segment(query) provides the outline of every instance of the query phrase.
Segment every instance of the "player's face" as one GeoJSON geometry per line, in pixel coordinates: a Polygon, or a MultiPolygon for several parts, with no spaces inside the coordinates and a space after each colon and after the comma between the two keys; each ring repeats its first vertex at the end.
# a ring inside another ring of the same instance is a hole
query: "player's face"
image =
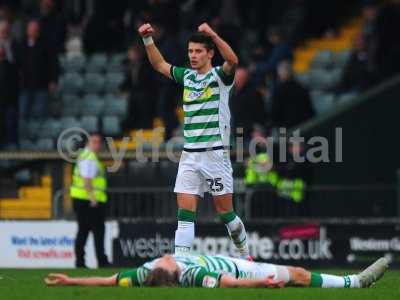
{"type": "Polygon", "coordinates": [[[213,50],[208,50],[204,44],[200,43],[189,42],[188,50],[188,54],[190,62],[192,68],[197,70],[202,68],[208,64],[211,60],[213,56],[213,50]]]}
{"type": "Polygon", "coordinates": [[[159,259],[155,265],[155,268],[161,268],[171,273],[175,273],[178,269],[178,266],[174,258],[170,255],[166,255],[159,259]]]}

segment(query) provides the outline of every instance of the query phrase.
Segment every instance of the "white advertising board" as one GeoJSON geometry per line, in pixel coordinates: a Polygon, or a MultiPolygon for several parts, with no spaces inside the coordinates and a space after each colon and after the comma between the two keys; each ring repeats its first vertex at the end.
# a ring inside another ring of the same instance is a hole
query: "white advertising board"
{"type": "MultiPolygon", "coordinates": [[[[77,230],[77,223],[70,221],[5,221],[0,223],[0,268],[73,268],[75,264],[74,243],[77,230]]],[[[112,242],[114,238],[118,236],[118,226],[117,222],[106,222],[105,239],[105,251],[107,256],[110,261],[112,260],[112,242]]],[[[98,265],[95,256],[94,242],[92,234],[90,234],[86,245],[86,265],[92,269],[98,265]]]]}

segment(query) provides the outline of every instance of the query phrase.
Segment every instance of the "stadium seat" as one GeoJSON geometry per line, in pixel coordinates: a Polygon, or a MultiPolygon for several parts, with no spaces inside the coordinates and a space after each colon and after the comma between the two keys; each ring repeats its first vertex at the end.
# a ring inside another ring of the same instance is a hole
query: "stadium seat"
{"type": "Polygon", "coordinates": [[[45,138],[43,139],[38,139],[35,145],[36,150],[51,150],[55,149],[55,145],[53,139],[49,138],[45,138]]]}
{"type": "Polygon", "coordinates": [[[349,60],[351,55],[351,51],[347,50],[343,51],[337,52],[334,58],[334,64],[335,68],[343,68],[349,60]]]}
{"type": "Polygon", "coordinates": [[[82,111],[81,106],[82,108],[82,99],[78,96],[75,94],[66,94],[62,96],[62,105],[61,116],[66,117],[77,117],[81,115],[82,111]]]}
{"type": "Polygon", "coordinates": [[[334,105],[334,95],[330,93],[326,93],[321,91],[313,91],[311,94],[312,103],[315,110],[318,115],[322,114],[332,109],[334,105]]]}
{"type": "Polygon", "coordinates": [[[124,80],[124,74],[122,73],[109,73],[106,75],[105,82],[105,91],[108,93],[117,93],[120,89],[120,87],[124,80]]]}
{"type": "Polygon", "coordinates": [[[86,131],[89,133],[97,132],[99,128],[98,123],[98,118],[95,116],[83,116],[81,119],[81,127],[86,131]]]}
{"type": "Polygon", "coordinates": [[[341,70],[339,69],[335,69],[331,71],[324,70],[320,69],[314,69],[309,72],[309,84],[312,89],[315,89],[320,90],[332,88],[339,82],[341,75],[341,70]]]}
{"type": "Polygon", "coordinates": [[[33,141],[29,139],[20,139],[19,143],[20,147],[20,149],[25,150],[35,150],[36,148],[35,142],[34,144],[33,141]]]}
{"type": "Polygon", "coordinates": [[[82,114],[85,115],[95,116],[99,116],[102,114],[104,106],[104,99],[99,97],[98,95],[93,94],[89,94],[84,97],[82,104],[82,114]]]}
{"type": "Polygon", "coordinates": [[[78,93],[82,90],[83,84],[83,79],[81,75],[77,73],[65,73],[60,80],[60,89],[61,93],[78,93]]]}
{"type": "Polygon", "coordinates": [[[309,85],[309,81],[310,77],[308,73],[298,73],[300,74],[296,74],[295,77],[303,86],[308,87],[309,85]]]}
{"type": "Polygon", "coordinates": [[[326,69],[331,68],[334,62],[334,55],[332,51],[328,50],[321,50],[323,51],[319,51],[313,59],[311,63],[311,67],[314,69],[326,69]]]}
{"type": "Polygon", "coordinates": [[[107,67],[107,72],[112,73],[118,72],[122,72],[123,70],[123,62],[126,57],[127,56],[123,53],[117,53],[119,54],[115,54],[111,55],[111,56],[108,63],[107,64],[106,69],[107,67]]]}
{"type": "Polygon", "coordinates": [[[46,120],[41,124],[40,129],[38,133],[38,137],[41,138],[55,138],[60,134],[61,128],[61,123],[59,120],[53,119],[52,118],[46,120]]]}
{"type": "Polygon", "coordinates": [[[104,136],[116,136],[120,134],[121,133],[121,129],[120,122],[119,118],[115,116],[106,116],[102,118],[102,131],[104,136]]]}
{"type": "Polygon", "coordinates": [[[105,80],[103,76],[101,74],[97,73],[89,73],[85,75],[84,87],[84,91],[87,93],[99,93],[103,92],[105,80]]]}
{"type": "Polygon", "coordinates": [[[60,119],[61,125],[61,130],[63,130],[76,127],[79,128],[81,128],[81,124],[79,120],[77,118],[71,117],[63,117],[60,119]]]}
{"type": "Polygon", "coordinates": [[[29,121],[21,121],[19,125],[20,138],[23,138],[34,139],[38,137],[38,134],[41,127],[41,121],[31,120],[29,121]]]}
{"type": "Polygon", "coordinates": [[[349,93],[345,93],[338,96],[336,100],[340,103],[345,103],[350,102],[358,95],[355,93],[351,92],[349,93]]]}
{"type": "Polygon", "coordinates": [[[82,55],[79,56],[75,56],[71,57],[65,56],[61,56],[59,60],[60,60],[60,64],[65,73],[81,72],[84,69],[86,61],[86,57],[82,55]]]}
{"type": "Polygon", "coordinates": [[[117,116],[121,118],[122,119],[126,117],[127,115],[128,106],[128,102],[126,98],[110,95],[106,96],[106,97],[104,109],[104,115],[111,116],[117,116]]]}
{"type": "Polygon", "coordinates": [[[97,72],[101,72],[105,69],[108,59],[106,55],[101,53],[96,53],[98,54],[93,54],[86,65],[86,72],[91,73],[97,72]]]}

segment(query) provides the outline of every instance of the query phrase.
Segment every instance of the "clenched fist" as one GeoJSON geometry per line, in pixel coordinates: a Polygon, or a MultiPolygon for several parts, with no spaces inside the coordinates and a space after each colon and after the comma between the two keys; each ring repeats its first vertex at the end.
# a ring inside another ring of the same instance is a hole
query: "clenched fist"
{"type": "Polygon", "coordinates": [[[203,33],[211,37],[217,36],[216,35],[216,34],[212,29],[207,23],[202,23],[198,28],[198,32],[199,32],[203,33]]]}
{"type": "Polygon", "coordinates": [[[141,25],[138,30],[139,35],[143,38],[145,38],[151,36],[154,32],[154,30],[150,23],[146,23],[142,25],[141,25]]]}

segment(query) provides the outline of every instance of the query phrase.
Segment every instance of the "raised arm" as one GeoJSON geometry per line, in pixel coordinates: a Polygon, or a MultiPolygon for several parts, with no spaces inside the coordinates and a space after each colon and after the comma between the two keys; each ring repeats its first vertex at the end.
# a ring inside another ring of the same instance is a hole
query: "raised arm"
{"type": "Polygon", "coordinates": [[[158,49],[155,44],[152,38],[154,31],[153,27],[148,23],[147,23],[140,26],[138,30],[139,35],[142,37],[145,47],[148,58],[150,62],[154,69],[168,78],[172,79],[171,72],[170,74],[171,64],[167,63],[158,49]]]}
{"type": "Polygon", "coordinates": [[[225,62],[224,62],[223,66],[223,70],[226,75],[234,74],[236,68],[239,62],[239,60],[237,56],[228,43],[223,40],[207,23],[203,23],[198,27],[198,31],[206,34],[211,37],[213,41],[218,49],[225,62]]]}
{"type": "Polygon", "coordinates": [[[73,277],[69,277],[68,275],[56,273],[51,273],[43,280],[47,286],[117,286],[117,274],[109,277],[89,277],[85,278],[73,277]]]}
{"type": "Polygon", "coordinates": [[[220,280],[220,287],[223,288],[281,288],[285,285],[283,281],[276,281],[271,278],[273,277],[270,277],[262,279],[237,279],[231,276],[227,275],[223,275],[220,280]]]}

